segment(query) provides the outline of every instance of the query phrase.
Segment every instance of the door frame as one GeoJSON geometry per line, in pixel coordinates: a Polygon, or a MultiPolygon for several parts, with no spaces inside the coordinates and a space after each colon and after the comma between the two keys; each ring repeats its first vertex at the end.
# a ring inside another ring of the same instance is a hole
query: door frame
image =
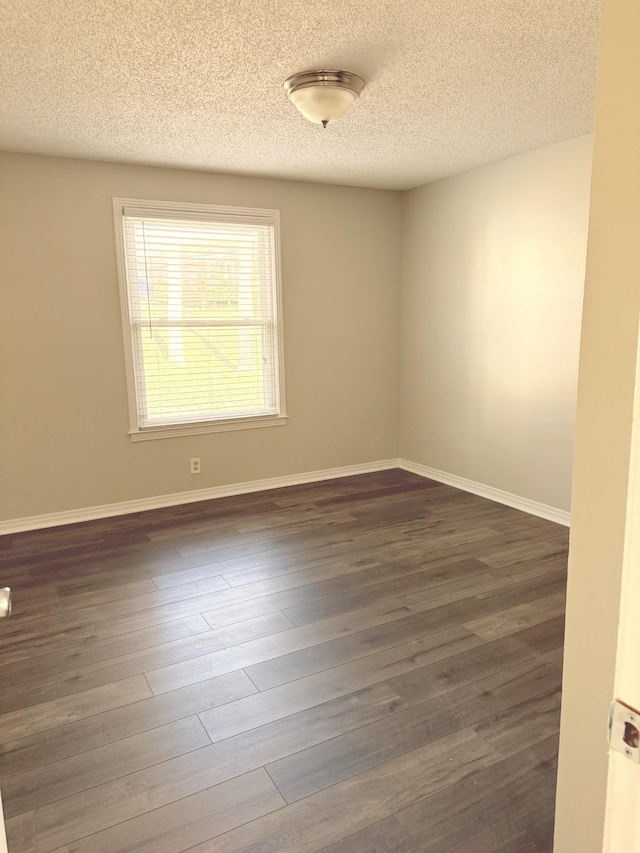
{"type": "MultiPolygon", "coordinates": [[[[616,698],[640,710],[640,586],[640,345],[638,351],[629,473],[620,610],[614,689],[616,698]]],[[[640,767],[614,749],[610,748],[603,853],[625,853],[640,850],[640,767]]]]}
{"type": "Polygon", "coordinates": [[[1,795],[0,796],[0,853],[8,853],[7,843],[5,830],[5,826],[3,814],[1,795]]]}

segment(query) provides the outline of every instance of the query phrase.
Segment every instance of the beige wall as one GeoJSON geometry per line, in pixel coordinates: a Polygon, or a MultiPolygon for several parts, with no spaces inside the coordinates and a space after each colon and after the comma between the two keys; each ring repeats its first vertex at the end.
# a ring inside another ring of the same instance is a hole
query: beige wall
{"type": "Polygon", "coordinates": [[[404,217],[401,326],[401,457],[561,509],[570,509],[571,471],[581,307],[584,278],[592,137],[580,137],[412,191],[405,196],[404,217]]]}
{"type": "MultiPolygon", "coordinates": [[[[592,197],[579,376],[572,531],[571,536],[555,849],[556,853],[601,853],[607,773],[606,724],[609,704],[614,696],[615,661],[626,516],[634,393],[639,387],[636,366],[640,304],[640,111],[637,94],[640,89],[640,5],[626,0],[604,0],[597,91],[592,197]]],[[[637,853],[633,842],[611,849],[611,853],[637,853]]],[[[625,804],[634,801],[625,798],[616,817],[624,816],[625,804]]],[[[638,667],[638,648],[631,651],[638,667]]],[[[638,787],[638,767],[632,781],[638,787]]]]}
{"type": "Polygon", "coordinates": [[[384,459],[397,456],[398,374],[398,297],[401,197],[398,193],[19,155],[0,155],[0,272],[3,324],[0,339],[0,519],[10,519],[251,480],[384,459]],[[127,406],[111,198],[117,196],[275,208],[281,210],[283,259],[287,404],[290,418],[288,426],[132,443],[127,434],[127,406]],[[188,474],[189,458],[201,456],[203,473],[195,477],[188,474]]]}
{"type": "Polygon", "coordinates": [[[184,171],[6,154],[0,156],[0,274],[5,322],[0,342],[0,520],[4,520],[396,457],[404,458],[563,509],[569,509],[577,361],[592,140],[584,136],[404,194],[184,171]],[[129,440],[111,202],[113,196],[133,197],[279,208],[282,218],[287,403],[290,419],[288,426],[134,443],[129,440]],[[202,458],[203,473],[195,478],[187,472],[191,456],[202,458]],[[399,314],[401,276],[402,332],[399,314]]]}

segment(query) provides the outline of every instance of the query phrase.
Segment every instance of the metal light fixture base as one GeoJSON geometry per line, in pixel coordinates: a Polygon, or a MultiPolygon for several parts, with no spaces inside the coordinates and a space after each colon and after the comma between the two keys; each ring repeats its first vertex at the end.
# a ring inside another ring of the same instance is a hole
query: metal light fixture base
{"type": "Polygon", "coordinates": [[[284,87],[289,97],[305,118],[324,127],[340,119],[355,102],[365,86],[365,81],[356,73],[340,70],[324,69],[300,72],[291,76],[285,80],[284,87]]]}

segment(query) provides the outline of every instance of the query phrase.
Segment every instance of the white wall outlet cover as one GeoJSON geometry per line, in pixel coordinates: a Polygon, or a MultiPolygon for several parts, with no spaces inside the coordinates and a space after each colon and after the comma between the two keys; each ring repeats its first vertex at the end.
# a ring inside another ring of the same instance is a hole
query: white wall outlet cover
{"type": "Polygon", "coordinates": [[[619,700],[615,700],[610,707],[609,720],[609,743],[612,748],[622,753],[636,764],[640,764],[640,712],[619,700]]]}

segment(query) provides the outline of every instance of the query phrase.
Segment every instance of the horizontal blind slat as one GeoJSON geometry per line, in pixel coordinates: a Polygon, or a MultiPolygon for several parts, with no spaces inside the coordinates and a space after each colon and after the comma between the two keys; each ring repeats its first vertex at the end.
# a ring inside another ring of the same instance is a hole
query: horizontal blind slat
{"type": "Polygon", "coordinates": [[[139,420],[140,426],[171,425],[237,417],[277,414],[278,378],[274,251],[274,224],[257,221],[230,222],[198,215],[176,217],[176,213],[141,215],[125,207],[124,224],[124,244],[139,420]]]}

